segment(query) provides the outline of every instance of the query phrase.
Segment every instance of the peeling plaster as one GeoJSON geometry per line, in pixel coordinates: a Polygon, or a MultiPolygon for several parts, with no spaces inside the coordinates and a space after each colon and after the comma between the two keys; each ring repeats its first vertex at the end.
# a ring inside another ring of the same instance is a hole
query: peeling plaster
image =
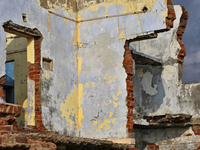
{"type": "Polygon", "coordinates": [[[150,72],[146,72],[143,76],[141,80],[141,84],[143,88],[146,93],[152,96],[158,93],[157,89],[156,91],[158,85],[155,84],[155,86],[154,84],[152,88],[152,80],[153,76],[150,72]]]}

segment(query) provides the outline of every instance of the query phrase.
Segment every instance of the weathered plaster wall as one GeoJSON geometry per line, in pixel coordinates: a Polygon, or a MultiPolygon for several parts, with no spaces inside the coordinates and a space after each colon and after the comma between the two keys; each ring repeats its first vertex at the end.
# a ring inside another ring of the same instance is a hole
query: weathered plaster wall
{"type": "Polygon", "coordinates": [[[174,150],[178,149],[191,150],[196,150],[200,145],[200,137],[199,135],[195,135],[191,127],[184,127],[180,128],[176,128],[148,129],[137,129],[133,131],[135,131],[136,139],[136,148],[143,150],[148,150],[147,147],[148,144],[155,144],[160,147],[158,148],[161,150],[174,150]]]}
{"type": "MultiPolygon", "coordinates": [[[[72,116],[65,116],[67,112],[66,108],[62,108],[63,105],[65,105],[65,101],[70,93],[77,93],[77,87],[76,83],[77,79],[77,62],[76,55],[77,47],[73,43],[75,39],[74,35],[76,26],[74,22],[70,22],[63,18],[52,14],[48,14],[48,11],[43,8],[39,6],[38,1],[34,0],[35,1],[29,0],[27,1],[17,0],[12,1],[0,2],[1,7],[0,9],[0,13],[3,14],[0,20],[0,23],[2,26],[5,21],[11,20],[15,23],[21,25],[32,28],[36,28],[42,33],[43,37],[41,48],[42,54],[41,52],[42,57],[46,57],[53,60],[54,69],[52,73],[52,71],[43,70],[41,86],[41,99],[43,123],[48,130],[54,130],[58,131],[62,134],[69,135],[73,135],[77,136],[78,132],[75,130],[71,131],[70,128],[70,122],[66,119],[71,118],[72,119],[77,117],[72,114],[72,116]],[[22,23],[22,13],[26,13],[27,17],[27,23],[22,23]],[[66,132],[67,128],[69,131],[66,132]]],[[[5,69],[6,53],[5,49],[6,45],[6,33],[1,25],[0,33],[1,57],[0,62],[1,66],[0,70],[0,74],[2,77],[5,73],[5,69]]],[[[58,9],[54,12],[70,17],[70,13],[58,9]]],[[[77,97],[69,99],[76,102],[77,97]]],[[[72,17],[73,16],[74,12],[71,12],[72,17]]],[[[72,110],[74,108],[69,108],[72,110]]]]}
{"type": "MultiPolygon", "coordinates": [[[[143,32],[167,28],[163,22],[166,18],[161,15],[167,8],[164,1],[153,1],[149,7],[150,9],[145,13],[141,13],[134,15],[116,16],[105,19],[101,18],[96,20],[90,20],[80,23],[79,30],[80,34],[79,39],[80,44],[79,45],[78,53],[80,65],[80,71],[78,75],[81,92],[81,109],[82,107],[81,115],[84,115],[81,119],[80,135],[85,137],[106,138],[116,138],[120,139],[129,137],[126,131],[127,116],[126,95],[127,97],[126,84],[126,76],[125,70],[122,65],[124,52],[125,39],[134,39],[137,35],[148,34],[143,32]],[[151,16],[151,20],[147,19],[151,16]],[[157,9],[158,13],[155,13],[157,9]]],[[[126,2],[108,2],[91,5],[79,11],[80,20],[116,15],[122,15],[130,12],[141,11],[139,8],[134,7],[130,9],[133,5],[139,4],[144,6],[147,1],[144,1],[138,4],[136,1],[132,1],[130,7],[130,2],[126,2]]]]}
{"type": "MultiPolygon", "coordinates": [[[[111,1],[109,0],[101,3],[97,2],[85,2],[83,7],[80,3],[80,11],[75,12],[74,1],[53,1],[29,0],[25,2],[21,0],[8,1],[4,2],[0,2],[0,14],[7,14],[1,17],[0,24],[5,22],[11,20],[15,23],[32,28],[36,28],[43,34],[43,40],[41,46],[41,57],[53,59],[53,71],[43,69],[41,83],[41,100],[42,120],[45,127],[49,130],[53,130],[65,135],[102,138],[127,138],[128,136],[126,129],[127,117],[127,113],[126,98],[127,94],[126,87],[126,74],[123,66],[124,44],[127,39],[133,39],[139,35],[145,35],[152,31],[157,30],[166,29],[167,5],[167,0],[151,0],[111,1]],[[27,13],[27,23],[22,22],[22,13],[27,13]],[[148,9],[147,12],[141,12],[145,5],[148,9]]],[[[5,60],[5,39],[6,35],[1,26],[0,35],[0,44],[1,48],[0,55],[2,59],[0,59],[0,75],[5,75],[5,70],[4,66],[5,60]]]]}
{"type": "Polygon", "coordinates": [[[183,84],[181,87],[181,91],[179,97],[180,107],[183,113],[189,114],[193,115],[193,118],[199,118],[200,114],[200,84],[198,83],[195,83],[191,84],[183,84]]]}
{"type": "Polygon", "coordinates": [[[162,69],[163,69],[162,66],[158,66],[142,65],[136,65],[135,70],[136,68],[135,74],[133,78],[134,95],[135,107],[136,112],[133,113],[139,112],[140,114],[147,115],[153,111],[154,113],[160,106],[163,102],[163,98],[165,97],[165,93],[164,88],[163,81],[161,77],[162,69]]]}
{"type": "MultiPolygon", "coordinates": [[[[138,110],[140,109],[139,114],[140,112],[144,115],[143,113],[145,112],[145,115],[161,114],[170,113],[181,113],[182,111],[180,104],[179,94],[181,89],[181,83],[178,76],[179,70],[178,58],[177,57],[181,48],[177,40],[177,31],[179,26],[180,20],[182,14],[182,10],[181,6],[175,6],[176,18],[177,18],[174,22],[174,27],[170,30],[166,32],[160,33],[159,33],[157,38],[143,41],[134,42],[130,44],[130,49],[140,52],[153,57],[157,58],[162,61],[163,65],[163,69],[161,71],[161,75],[160,84],[162,84],[162,89],[156,88],[155,88],[153,83],[148,89],[154,88],[156,94],[153,96],[149,94],[147,95],[152,98],[150,99],[155,99],[152,97],[157,97],[155,100],[149,101],[149,99],[144,99],[143,103],[137,102],[135,103],[140,103],[140,107],[136,105],[135,109],[138,110]],[[146,104],[150,104],[152,106],[150,107],[146,106],[146,104]],[[156,101],[157,98],[161,102],[156,101]],[[157,92],[159,91],[157,90],[163,90],[161,91],[157,92]]],[[[142,76],[141,80],[148,80],[148,76],[142,76]]],[[[142,90],[146,91],[145,90],[144,87],[142,90]]]]}

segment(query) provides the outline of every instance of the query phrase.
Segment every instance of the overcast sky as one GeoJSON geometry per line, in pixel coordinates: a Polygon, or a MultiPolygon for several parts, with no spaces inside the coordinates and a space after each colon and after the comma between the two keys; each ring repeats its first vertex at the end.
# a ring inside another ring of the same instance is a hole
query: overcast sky
{"type": "Polygon", "coordinates": [[[185,7],[189,14],[189,17],[187,25],[185,32],[183,36],[183,41],[186,48],[187,54],[185,58],[183,69],[183,83],[200,82],[200,8],[200,0],[173,0],[173,4],[176,5],[182,5],[185,7]]]}

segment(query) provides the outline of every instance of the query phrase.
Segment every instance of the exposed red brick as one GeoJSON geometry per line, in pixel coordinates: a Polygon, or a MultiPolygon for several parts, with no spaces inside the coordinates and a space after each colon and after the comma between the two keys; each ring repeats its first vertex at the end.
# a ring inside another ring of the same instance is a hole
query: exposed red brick
{"type": "Polygon", "coordinates": [[[147,150],[159,150],[159,146],[158,146],[155,144],[150,144],[148,145],[147,146],[147,150]]]}
{"type": "Polygon", "coordinates": [[[0,118],[0,125],[8,125],[8,122],[4,120],[1,120],[0,118]]]}
{"type": "Polygon", "coordinates": [[[17,143],[28,143],[28,141],[26,137],[24,136],[16,136],[15,139],[17,143]]]}
{"type": "Polygon", "coordinates": [[[5,99],[5,94],[3,92],[3,85],[5,84],[6,80],[5,81],[5,76],[2,76],[0,79],[0,96],[4,101],[5,99]]]}
{"type": "Polygon", "coordinates": [[[29,78],[35,81],[35,93],[36,101],[35,106],[36,110],[35,108],[36,114],[35,112],[36,127],[38,127],[41,131],[45,131],[46,130],[43,124],[42,123],[41,115],[42,113],[41,114],[40,103],[40,80],[41,76],[40,74],[41,66],[40,62],[41,58],[41,44],[42,38],[38,38],[40,39],[35,39],[34,44],[35,44],[34,49],[35,47],[35,62],[34,64],[30,64],[29,67],[29,78]]]}
{"type": "Polygon", "coordinates": [[[12,126],[10,125],[6,125],[4,126],[0,126],[0,131],[6,131],[10,132],[12,130],[12,126]]]}
{"type": "Polygon", "coordinates": [[[172,0],[167,0],[168,15],[166,19],[166,25],[167,29],[169,29],[173,27],[173,22],[176,18],[175,12],[174,9],[172,0]]]}
{"type": "Polygon", "coordinates": [[[182,9],[183,13],[180,20],[179,27],[177,33],[177,40],[179,44],[181,47],[181,49],[178,55],[178,59],[182,61],[180,61],[181,66],[179,67],[181,67],[180,70],[181,70],[180,74],[182,75],[183,71],[183,64],[184,58],[186,55],[186,50],[182,40],[182,38],[184,31],[186,28],[187,22],[189,15],[188,13],[182,5],[182,9]]]}

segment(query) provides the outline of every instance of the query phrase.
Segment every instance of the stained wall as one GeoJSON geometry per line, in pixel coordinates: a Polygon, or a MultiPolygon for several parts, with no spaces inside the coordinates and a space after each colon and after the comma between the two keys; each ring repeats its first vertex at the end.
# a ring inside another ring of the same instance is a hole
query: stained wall
{"type": "MultiPolygon", "coordinates": [[[[167,0],[151,0],[109,1],[77,1],[75,6],[75,1],[51,1],[29,0],[25,2],[21,0],[8,1],[4,2],[0,2],[0,14],[7,14],[1,17],[0,24],[10,20],[17,24],[32,28],[37,28],[41,33],[43,37],[41,48],[41,56],[53,60],[53,71],[42,69],[41,72],[42,76],[40,89],[41,93],[41,103],[42,121],[46,129],[56,131],[62,134],[71,136],[92,137],[104,139],[113,139],[128,138],[127,128],[126,127],[128,110],[126,104],[126,98],[127,94],[126,87],[126,79],[127,75],[123,66],[124,52],[124,45],[126,40],[133,39],[138,36],[147,35],[154,31],[166,29],[166,18],[168,15],[167,0]],[[22,13],[26,13],[27,17],[27,23],[22,22],[22,13]],[[146,5],[147,11],[141,11],[146,5]]],[[[5,45],[6,34],[1,26],[0,35],[0,44],[1,48],[0,53],[1,58],[0,61],[1,66],[0,71],[0,76],[5,75],[5,70],[4,65],[6,56],[5,45]]]]}

